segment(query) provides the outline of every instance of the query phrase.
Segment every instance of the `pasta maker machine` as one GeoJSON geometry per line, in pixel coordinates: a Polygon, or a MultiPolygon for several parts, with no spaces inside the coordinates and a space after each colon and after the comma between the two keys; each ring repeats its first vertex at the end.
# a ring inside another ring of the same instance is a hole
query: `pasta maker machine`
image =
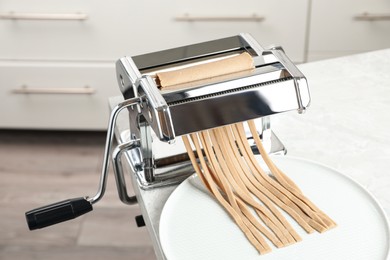
{"type": "MultiPolygon", "coordinates": [[[[140,220],[145,222],[151,235],[157,257],[161,259],[165,259],[160,246],[158,236],[158,226],[162,208],[172,191],[185,179],[194,173],[192,166],[181,140],[180,136],[199,131],[248,120],[255,119],[258,127],[258,133],[269,153],[286,153],[285,148],[271,130],[269,116],[278,113],[295,110],[301,113],[310,105],[310,96],[306,78],[288,58],[281,47],[262,48],[248,33],[235,36],[131,57],[123,57],[116,62],[117,80],[124,99],[117,97],[110,99],[112,110],[109,122],[102,170],[98,192],[93,197],[83,197],[67,200],[32,210],[25,214],[30,230],[41,228],[74,218],[92,210],[92,205],[101,199],[105,192],[110,159],[112,161],[119,197],[126,204],[139,203],[143,216],[140,220]],[[246,51],[253,57],[254,69],[216,77],[210,82],[197,81],[188,86],[179,87],[172,90],[159,90],[155,78],[156,72],[172,70],[234,56],[246,51]],[[127,189],[123,166],[129,171],[135,195],[129,195],[127,189]],[[119,145],[112,150],[114,135],[117,139],[119,145]]],[[[247,138],[257,153],[252,137],[248,129],[247,138]]]]}

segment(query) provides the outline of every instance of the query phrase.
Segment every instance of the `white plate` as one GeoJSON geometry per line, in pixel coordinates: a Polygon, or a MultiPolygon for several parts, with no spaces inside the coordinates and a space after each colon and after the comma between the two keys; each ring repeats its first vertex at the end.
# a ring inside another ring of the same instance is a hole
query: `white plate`
{"type": "Polygon", "coordinates": [[[310,161],[289,157],[273,157],[276,164],[293,179],[307,196],[318,206],[338,223],[338,227],[322,234],[315,233],[307,234],[287,215],[288,220],[302,237],[303,241],[281,249],[274,248],[270,254],[259,255],[230,217],[208,193],[202,186],[198,178],[194,175],[182,183],[172,194],[163,209],[160,222],[160,237],[162,248],[168,260],[217,260],[221,259],[264,260],[302,260],[306,259],[325,260],[344,260],[348,259],[359,260],[385,260],[389,255],[390,234],[389,227],[385,214],[374,198],[363,187],[344,175],[334,170],[310,161]]]}

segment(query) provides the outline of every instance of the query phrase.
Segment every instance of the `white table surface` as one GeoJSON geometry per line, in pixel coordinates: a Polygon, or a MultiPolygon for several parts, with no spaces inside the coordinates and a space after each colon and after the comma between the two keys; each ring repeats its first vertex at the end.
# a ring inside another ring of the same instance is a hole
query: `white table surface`
{"type": "Polygon", "coordinates": [[[271,116],[271,126],[288,150],[287,155],[306,158],[329,166],[351,177],[370,191],[377,199],[390,217],[390,49],[299,65],[299,67],[308,80],[312,102],[306,113],[301,115],[293,112],[271,116]]]}

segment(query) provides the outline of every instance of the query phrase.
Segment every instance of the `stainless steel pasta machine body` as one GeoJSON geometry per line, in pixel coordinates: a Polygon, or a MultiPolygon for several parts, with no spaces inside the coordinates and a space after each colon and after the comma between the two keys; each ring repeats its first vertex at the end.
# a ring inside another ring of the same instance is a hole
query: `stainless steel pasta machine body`
{"type": "MultiPolygon", "coordinates": [[[[180,136],[199,131],[248,120],[255,119],[258,127],[258,133],[269,153],[286,153],[285,148],[271,130],[269,117],[274,114],[294,110],[302,113],[310,105],[310,96],[306,78],[288,58],[281,47],[262,48],[248,33],[232,37],[131,57],[123,57],[117,61],[116,68],[118,83],[125,101],[114,101],[108,127],[103,164],[98,192],[94,196],[71,199],[32,210],[25,214],[30,229],[38,229],[74,218],[92,210],[92,205],[103,197],[106,186],[110,157],[112,161],[120,199],[127,204],[139,203],[154,244],[157,256],[164,260],[158,237],[158,225],[162,207],[169,195],[177,185],[194,172],[183,145],[180,136]],[[234,56],[246,51],[253,57],[254,69],[216,77],[207,83],[200,81],[194,82],[189,86],[178,87],[174,90],[159,91],[154,75],[159,71],[172,70],[234,56]],[[128,195],[122,161],[125,157],[127,162],[136,195],[128,195]],[[118,114],[126,108],[128,123],[117,122],[118,114]],[[116,133],[119,144],[114,150],[112,145],[116,127],[116,133]]],[[[255,152],[256,147],[249,131],[247,137],[255,152]]]]}

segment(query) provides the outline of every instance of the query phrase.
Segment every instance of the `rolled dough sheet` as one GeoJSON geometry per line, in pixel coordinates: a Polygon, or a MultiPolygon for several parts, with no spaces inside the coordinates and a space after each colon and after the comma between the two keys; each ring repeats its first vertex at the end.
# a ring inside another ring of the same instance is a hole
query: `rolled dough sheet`
{"type": "Polygon", "coordinates": [[[253,60],[250,54],[244,52],[239,55],[208,63],[193,66],[178,70],[157,73],[157,81],[160,85],[162,89],[169,89],[169,87],[174,86],[180,84],[192,82],[205,79],[210,79],[217,76],[224,75],[236,72],[247,70],[254,68],[253,60]]]}

